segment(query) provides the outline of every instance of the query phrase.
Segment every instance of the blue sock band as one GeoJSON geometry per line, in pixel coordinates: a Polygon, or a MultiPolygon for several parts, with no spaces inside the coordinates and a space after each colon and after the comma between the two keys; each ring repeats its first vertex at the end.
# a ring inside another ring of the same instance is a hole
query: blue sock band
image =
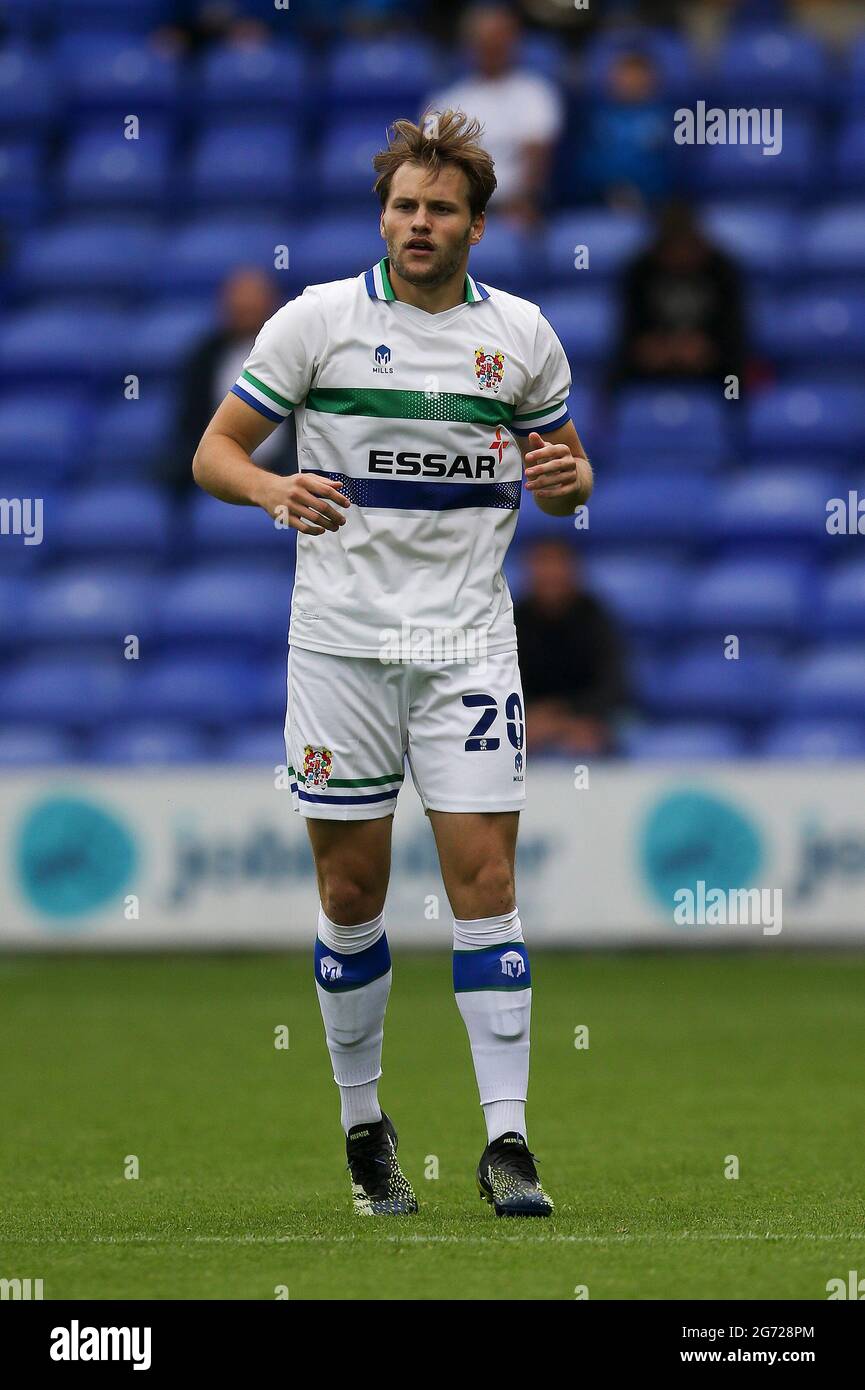
{"type": "Polygon", "coordinates": [[[363,951],[351,954],[345,954],[332,950],[316,936],[314,958],[314,970],[316,982],[324,989],[333,992],[340,992],[359,988],[385,975],[392,966],[386,934],[382,935],[374,945],[363,951]]]}
{"type": "Polygon", "coordinates": [[[453,955],[453,983],[455,993],[485,990],[522,990],[531,987],[530,965],[526,945],[517,942],[500,944],[476,950],[454,950],[453,955]]]}

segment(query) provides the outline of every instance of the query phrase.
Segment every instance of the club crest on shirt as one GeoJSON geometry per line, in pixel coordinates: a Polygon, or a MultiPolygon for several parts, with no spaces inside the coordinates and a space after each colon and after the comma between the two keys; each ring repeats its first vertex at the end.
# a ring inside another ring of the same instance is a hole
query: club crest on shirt
{"type": "Polygon", "coordinates": [[[303,772],[306,789],[315,788],[326,789],[333,765],[333,754],[326,748],[317,749],[307,744],[304,749],[304,757],[303,772]]]}
{"type": "Polygon", "coordinates": [[[475,351],[475,371],[477,380],[481,390],[487,389],[497,392],[502,382],[504,372],[505,360],[503,352],[499,350],[490,352],[478,347],[475,351]]]}

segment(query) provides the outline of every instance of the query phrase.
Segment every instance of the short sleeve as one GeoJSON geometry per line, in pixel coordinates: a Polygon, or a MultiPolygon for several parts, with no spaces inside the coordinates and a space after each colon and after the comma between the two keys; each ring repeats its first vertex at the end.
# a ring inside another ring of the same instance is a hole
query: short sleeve
{"type": "Polygon", "coordinates": [[[515,434],[526,436],[533,431],[552,431],[561,427],[569,421],[568,397],[571,386],[571,374],[564,348],[547,320],[539,315],[533,358],[534,374],[524,394],[516,403],[511,428],[515,434]]]}
{"type": "Polygon", "coordinates": [[[262,327],[232,392],[267,418],[279,422],[286,418],[307,396],[315,369],[324,352],[326,331],[323,307],[318,295],[307,289],[302,295],[284,305],[262,327]]]}

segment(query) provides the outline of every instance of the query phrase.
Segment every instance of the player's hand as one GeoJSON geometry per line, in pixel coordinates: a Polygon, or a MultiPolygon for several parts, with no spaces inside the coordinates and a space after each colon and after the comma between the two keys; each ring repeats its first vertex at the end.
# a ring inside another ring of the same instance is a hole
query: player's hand
{"type": "Polygon", "coordinates": [[[348,509],[351,504],[341,491],[342,484],[307,472],[301,472],[285,477],[269,475],[258,502],[272,518],[290,526],[305,535],[320,535],[327,531],[336,531],[347,522],[343,509],[348,509]]]}
{"type": "Polygon", "coordinates": [[[575,491],[580,485],[579,460],[565,443],[545,443],[541,435],[533,431],[527,438],[531,449],[524,455],[526,486],[537,498],[556,498],[575,491]]]}

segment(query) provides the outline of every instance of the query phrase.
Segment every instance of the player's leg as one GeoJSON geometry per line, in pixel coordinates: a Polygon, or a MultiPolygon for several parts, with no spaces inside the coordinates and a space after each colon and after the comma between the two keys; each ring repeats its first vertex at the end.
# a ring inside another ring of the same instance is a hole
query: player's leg
{"type": "Polygon", "coordinates": [[[361,1214],[390,1214],[417,1210],[414,1196],[396,1161],[396,1133],[378,1102],[384,1019],[391,983],[391,963],[383,913],[389,877],[393,811],[402,778],[403,755],[399,676],[379,663],[294,649],[290,654],[286,740],[290,765],[295,769],[294,802],[307,819],[320,895],[314,958],[316,988],[335,1081],[338,1085],[355,1208],[361,1214]]]}
{"type": "Polygon", "coordinates": [[[433,827],[444,882],[453,913],[454,987],[457,1003],[466,1026],[489,1140],[478,1171],[483,1195],[493,1202],[499,1215],[548,1214],[553,1206],[540,1187],[526,1135],[525,1111],[528,1082],[532,993],[529,961],[515,896],[515,856],[519,811],[524,801],[524,739],[521,686],[515,652],[489,657],[482,670],[458,664],[431,669],[419,681],[409,720],[409,756],[412,773],[433,827]]]}

